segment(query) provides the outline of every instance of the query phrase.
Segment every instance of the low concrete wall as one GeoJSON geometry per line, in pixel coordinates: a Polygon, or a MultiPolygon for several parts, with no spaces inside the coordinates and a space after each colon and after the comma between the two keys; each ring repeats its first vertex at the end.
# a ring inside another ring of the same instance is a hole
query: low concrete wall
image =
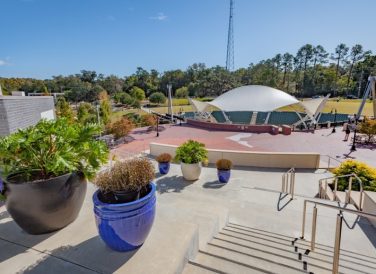
{"type": "MultiPolygon", "coordinates": [[[[376,214],[376,192],[365,191],[364,194],[364,200],[363,207],[363,211],[374,214],[376,214]]],[[[374,219],[369,218],[368,220],[372,223],[372,224],[376,229],[376,220],[374,219]]]]}
{"type": "Polygon", "coordinates": [[[233,131],[237,131],[255,133],[269,133],[273,135],[274,135],[278,134],[279,129],[277,126],[271,125],[255,125],[237,124],[215,123],[200,121],[191,119],[187,119],[187,124],[197,127],[214,130],[233,131]]]}
{"type": "MultiPolygon", "coordinates": [[[[304,168],[315,169],[319,168],[320,154],[316,153],[302,153],[260,152],[240,151],[226,150],[208,149],[208,153],[209,163],[214,163],[218,160],[224,158],[231,160],[234,165],[241,166],[261,167],[278,168],[289,168],[293,167],[298,168],[304,168]]],[[[157,156],[162,153],[169,153],[174,157],[177,146],[173,145],[154,143],[150,143],[150,154],[153,156],[157,156]]]]}

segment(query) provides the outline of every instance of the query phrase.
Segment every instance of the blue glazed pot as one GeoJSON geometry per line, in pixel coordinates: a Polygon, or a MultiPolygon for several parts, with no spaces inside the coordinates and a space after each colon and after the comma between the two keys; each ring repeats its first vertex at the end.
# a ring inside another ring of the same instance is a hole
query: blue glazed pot
{"type": "Polygon", "coordinates": [[[165,162],[167,163],[159,163],[159,170],[160,174],[167,174],[169,172],[170,166],[170,162],[165,162]]]}
{"type": "Polygon", "coordinates": [[[217,169],[218,178],[219,182],[223,183],[227,183],[229,181],[231,173],[231,170],[219,170],[217,169]]]}
{"type": "Polygon", "coordinates": [[[147,238],[153,224],[155,216],[156,204],[156,198],[155,194],[156,188],[154,183],[149,183],[149,193],[140,199],[129,203],[111,204],[101,202],[98,197],[98,189],[93,196],[95,218],[99,234],[103,241],[112,249],[118,251],[131,251],[141,246],[147,238]]]}

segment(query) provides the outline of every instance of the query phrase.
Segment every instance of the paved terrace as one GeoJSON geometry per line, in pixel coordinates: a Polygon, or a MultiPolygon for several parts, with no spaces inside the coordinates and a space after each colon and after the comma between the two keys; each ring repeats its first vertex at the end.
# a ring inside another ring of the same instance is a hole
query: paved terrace
{"type": "Polygon", "coordinates": [[[337,132],[332,135],[332,129],[324,129],[316,130],[315,133],[293,132],[292,135],[287,136],[279,134],[274,136],[267,133],[258,134],[222,131],[213,131],[191,127],[186,125],[180,126],[163,125],[164,129],[157,138],[155,132],[149,132],[144,128],[134,130],[131,134],[132,142],[122,145],[115,149],[114,153],[120,156],[125,156],[129,153],[136,153],[149,150],[149,143],[154,142],[168,144],[179,145],[189,139],[193,139],[205,143],[208,148],[217,149],[248,151],[283,152],[310,152],[319,153],[322,155],[328,155],[341,161],[348,159],[355,159],[366,162],[372,166],[376,166],[376,146],[370,147],[357,145],[357,151],[350,153],[351,143],[351,137],[347,142],[343,141],[345,135],[341,127],[337,127],[337,132]]]}
{"type": "MultiPolygon", "coordinates": [[[[300,240],[296,243],[296,251],[290,242],[295,238],[300,236],[301,228],[303,201],[308,197],[312,198],[316,193],[318,180],[331,174],[324,171],[300,170],[296,175],[296,195],[293,201],[280,195],[281,177],[283,170],[242,168],[233,170],[229,184],[218,184],[216,176],[216,168],[204,168],[199,181],[187,182],[181,177],[180,166],[173,164],[170,173],[164,176],[157,176],[157,213],[155,223],[145,244],[136,252],[122,253],[112,251],[106,247],[97,234],[93,213],[92,194],[95,190],[93,186],[89,185],[84,205],[77,220],[62,230],[51,234],[32,236],[25,233],[14,223],[4,206],[0,206],[0,274],[25,273],[138,273],[211,273],[214,269],[228,273],[307,273],[306,269],[315,273],[330,273],[336,211],[325,208],[319,208],[318,213],[317,251],[307,256],[303,254],[303,260],[298,260],[298,253],[303,253],[309,246],[308,242],[300,240]]],[[[340,273],[372,273],[376,267],[376,238],[375,230],[368,221],[345,214],[347,224],[343,226],[343,234],[340,273]]],[[[309,207],[306,227],[308,240],[310,235],[312,208],[309,207]]]]}

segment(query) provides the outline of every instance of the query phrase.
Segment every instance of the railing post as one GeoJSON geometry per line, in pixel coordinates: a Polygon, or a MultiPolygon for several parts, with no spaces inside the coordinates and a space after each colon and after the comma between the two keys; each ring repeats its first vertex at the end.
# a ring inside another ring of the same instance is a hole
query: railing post
{"type": "Polygon", "coordinates": [[[312,228],[311,237],[311,251],[314,251],[315,247],[316,231],[317,214],[317,208],[315,204],[315,207],[313,209],[312,228]]]}
{"type": "Polygon", "coordinates": [[[352,181],[353,177],[352,176],[350,177],[349,178],[348,195],[347,202],[348,203],[350,204],[351,202],[351,195],[352,185],[352,181]]]}
{"type": "Polygon", "coordinates": [[[283,174],[282,177],[282,184],[281,193],[284,193],[285,185],[285,174],[283,174]]]}
{"type": "Polygon", "coordinates": [[[291,181],[292,187],[291,197],[292,196],[291,198],[292,200],[294,199],[295,183],[295,171],[293,168],[291,176],[292,182],[291,181]]]}
{"type": "Polygon", "coordinates": [[[339,267],[340,249],[341,239],[342,227],[342,223],[343,217],[341,213],[337,214],[336,229],[335,239],[334,250],[333,262],[332,273],[334,274],[338,274],[339,272],[339,267]]]}
{"type": "Polygon", "coordinates": [[[326,201],[327,192],[328,184],[326,179],[325,182],[324,194],[324,198],[326,201]]]}
{"type": "Polygon", "coordinates": [[[322,198],[322,183],[320,179],[319,184],[319,191],[318,189],[319,198],[322,198]]]}
{"type": "Polygon", "coordinates": [[[307,202],[306,200],[304,201],[303,214],[302,229],[302,231],[301,238],[304,239],[305,230],[306,214],[306,210],[307,202]]]}
{"type": "Polygon", "coordinates": [[[338,189],[338,178],[335,178],[334,194],[334,197],[336,197],[337,187],[338,189]]]}

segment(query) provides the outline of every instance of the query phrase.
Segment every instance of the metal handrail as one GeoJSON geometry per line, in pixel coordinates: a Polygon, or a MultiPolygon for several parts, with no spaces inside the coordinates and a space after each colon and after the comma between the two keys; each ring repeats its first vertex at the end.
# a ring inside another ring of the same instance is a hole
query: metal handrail
{"type": "Polygon", "coordinates": [[[349,183],[347,191],[347,203],[351,203],[352,180],[353,177],[359,182],[360,188],[359,206],[359,210],[362,210],[363,196],[363,184],[362,180],[355,174],[354,173],[350,174],[344,175],[330,177],[326,178],[323,178],[319,180],[319,190],[318,195],[319,193],[319,198],[322,198],[322,182],[325,181],[324,194],[325,192],[324,198],[325,200],[327,191],[328,184],[327,180],[334,179],[334,196],[336,196],[336,194],[338,186],[338,179],[340,178],[344,178],[349,177],[349,183]]]}
{"type": "Polygon", "coordinates": [[[321,155],[327,157],[328,157],[328,165],[327,170],[331,169],[330,168],[330,165],[331,159],[336,161],[341,164],[342,164],[342,161],[339,160],[329,155],[321,155]]]}
{"type": "Polygon", "coordinates": [[[295,187],[295,168],[290,168],[289,170],[282,175],[282,182],[281,193],[284,193],[291,194],[291,199],[295,198],[294,197],[295,187]]]}
{"type": "Polygon", "coordinates": [[[311,251],[314,251],[315,248],[316,238],[317,210],[317,206],[321,206],[326,207],[333,209],[339,210],[339,214],[337,215],[336,226],[335,240],[333,253],[334,253],[333,259],[333,263],[332,274],[338,274],[339,265],[340,249],[342,230],[343,212],[347,212],[350,213],[355,214],[363,217],[376,219],[376,214],[369,213],[361,211],[350,209],[332,205],[310,200],[304,200],[303,214],[302,227],[302,232],[301,239],[304,239],[306,219],[306,215],[307,203],[311,203],[314,204],[312,224],[311,241],[311,251]]]}

